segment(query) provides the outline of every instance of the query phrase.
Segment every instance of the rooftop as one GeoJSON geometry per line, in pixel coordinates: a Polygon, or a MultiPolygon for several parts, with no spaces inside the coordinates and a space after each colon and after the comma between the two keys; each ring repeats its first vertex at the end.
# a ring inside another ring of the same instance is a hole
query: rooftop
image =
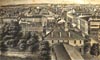
{"type": "Polygon", "coordinates": [[[68,38],[70,39],[74,39],[81,40],[79,39],[84,40],[84,38],[79,32],[71,31],[70,30],[71,37],[68,38]]]}
{"type": "Polygon", "coordinates": [[[81,16],[80,18],[85,20],[88,21],[89,21],[90,16],[81,16]]]}
{"type": "Polygon", "coordinates": [[[45,39],[52,40],[84,40],[84,38],[79,32],[71,31],[70,30],[70,35],[71,35],[69,38],[68,33],[69,32],[62,31],[58,31],[58,33],[56,30],[55,32],[53,31],[52,33],[48,35],[45,39]],[[59,33],[60,32],[61,32],[61,38],[59,33]],[[51,36],[52,34],[53,33],[53,36],[51,36]]]}

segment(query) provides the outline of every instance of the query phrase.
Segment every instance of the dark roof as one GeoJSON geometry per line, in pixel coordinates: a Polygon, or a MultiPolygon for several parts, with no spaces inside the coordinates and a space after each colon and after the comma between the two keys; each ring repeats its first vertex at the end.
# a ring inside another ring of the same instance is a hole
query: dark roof
{"type": "Polygon", "coordinates": [[[70,31],[71,36],[69,38],[68,33],[69,32],[62,31],[58,31],[59,32],[63,33],[61,35],[63,36],[60,37],[58,33],[57,32],[57,31],[55,32],[51,32],[54,34],[52,38],[50,33],[45,39],[48,40],[84,40],[84,38],[81,34],[81,33],[73,31],[70,31]]]}
{"type": "Polygon", "coordinates": [[[63,31],[54,31],[50,33],[45,39],[52,40],[66,40],[68,36],[67,32],[63,31]],[[59,32],[61,32],[61,36],[60,38],[59,32]],[[53,32],[53,37],[51,37],[51,35],[53,32]]]}
{"type": "Polygon", "coordinates": [[[84,16],[86,17],[80,17],[83,19],[87,21],[88,21],[90,17],[84,16]]]}
{"type": "Polygon", "coordinates": [[[71,37],[68,38],[70,39],[74,39],[81,40],[79,39],[84,40],[84,38],[79,32],[71,31],[70,32],[71,37]]]}

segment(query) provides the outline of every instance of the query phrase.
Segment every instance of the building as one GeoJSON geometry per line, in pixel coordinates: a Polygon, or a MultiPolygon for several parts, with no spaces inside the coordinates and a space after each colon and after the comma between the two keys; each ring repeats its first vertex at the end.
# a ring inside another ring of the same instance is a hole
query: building
{"type": "Polygon", "coordinates": [[[5,18],[0,18],[0,23],[10,23],[13,19],[13,21],[17,21],[17,18],[13,17],[9,17],[11,18],[7,17],[5,18]]]}
{"type": "Polygon", "coordinates": [[[68,43],[70,45],[75,46],[79,46],[80,47],[84,45],[84,37],[81,36],[78,32],[70,31],[70,35],[68,34],[69,33],[60,29],[56,29],[53,31],[46,37],[45,38],[45,39],[47,42],[48,40],[51,45],[57,43],[68,43]]]}
{"type": "Polygon", "coordinates": [[[85,17],[90,17],[92,15],[90,13],[82,12],[77,12],[73,11],[75,12],[68,12],[67,15],[67,24],[68,22],[72,24],[73,27],[74,25],[78,28],[80,29],[80,21],[82,20],[79,20],[85,17]]]}
{"type": "Polygon", "coordinates": [[[93,39],[98,40],[98,33],[99,35],[98,31],[100,28],[100,17],[98,16],[84,15],[80,15],[78,19],[79,19],[80,23],[78,26],[78,28],[82,33],[83,36],[88,35],[93,38],[93,39]]]}
{"type": "Polygon", "coordinates": [[[97,40],[99,40],[99,36],[100,24],[100,17],[99,16],[97,17],[91,17],[89,20],[89,25],[90,25],[89,29],[89,33],[91,37],[97,40]]]}
{"type": "MultiPolygon", "coordinates": [[[[67,16],[67,21],[68,19],[67,23],[69,23],[71,27],[69,27],[69,29],[77,28],[77,31],[81,31],[82,32],[83,36],[88,35],[88,29],[89,25],[88,27],[88,21],[91,16],[91,15],[92,14],[88,13],[83,12],[85,13],[82,12],[76,12],[74,13],[68,13],[67,16]]],[[[76,29],[74,29],[74,30],[75,30],[76,29]]]]}
{"type": "Polygon", "coordinates": [[[21,21],[20,19],[19,23],[22,27],[24,32],[25,31],[35,31],[42,32],[43,30],[43,25],[44,27],[47,23],[47,19],[44,17],[40,15],[35,16],[37,15],[33,16],[27,17],[21,17],[21,21]]]}
{"type": "Polygon", "coordinates": [[[78,25],[77,26],[80,31],[81,31],[83,36],[88,35],[89,35],[89,21],[90,15],[80,15],[78,18],[78,25]]]}

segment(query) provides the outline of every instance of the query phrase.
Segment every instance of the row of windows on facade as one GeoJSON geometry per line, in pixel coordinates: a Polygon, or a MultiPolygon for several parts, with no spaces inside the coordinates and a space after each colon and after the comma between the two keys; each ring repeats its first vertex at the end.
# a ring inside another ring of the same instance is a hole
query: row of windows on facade
{"type": "MultiPolygon", "coordinates": [[[[76,40],[72,41],[75,43],[73,44],[77,44],[77,41],[76,40]]],[[[82,41],[80,39],[79,43],[82,44],[82,41]]],[[[52,44],[53,43],[56,41],[52,40],[52,44]]],[[[60,43],[60,40],[57,40],[58,43],[60,43]]],[[[67,43],[71,42],[69,41],[68,39],[67,43]]],[[[64,40],[61,42],[66,42],[64,40]]]]}

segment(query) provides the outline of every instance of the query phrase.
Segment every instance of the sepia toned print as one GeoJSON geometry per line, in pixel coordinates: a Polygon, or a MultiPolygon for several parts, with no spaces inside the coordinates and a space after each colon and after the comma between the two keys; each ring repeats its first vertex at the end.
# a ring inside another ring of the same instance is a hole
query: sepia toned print
{"type": "Polygon", "coordinates": [[[100,0],[0,0],[0,60],[100,60],[100,0]]]}

